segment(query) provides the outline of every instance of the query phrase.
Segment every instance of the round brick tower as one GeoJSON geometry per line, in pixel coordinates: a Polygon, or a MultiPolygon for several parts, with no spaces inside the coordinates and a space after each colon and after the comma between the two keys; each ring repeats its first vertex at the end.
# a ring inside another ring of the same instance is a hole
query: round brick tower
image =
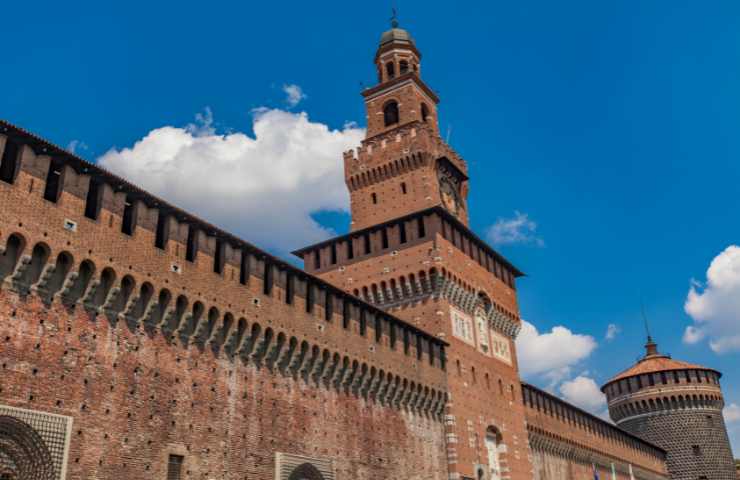
{"type": "Polygon", "coordinates": [[[601,389],[607,395],[610,418],[621,428],[667,450],[668,470],[673,480],[735,480],[734,461],[722,413],[724,403],[719,381],[721,373],[712,369],[672,359],[669,355],[659,353],[657,346],[649,336],[645,356],[634,365],[608,381],[601,389]]]}

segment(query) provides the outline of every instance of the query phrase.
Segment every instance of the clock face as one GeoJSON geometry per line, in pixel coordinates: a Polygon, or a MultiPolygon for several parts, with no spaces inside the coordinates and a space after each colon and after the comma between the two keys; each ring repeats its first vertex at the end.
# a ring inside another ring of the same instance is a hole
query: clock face
{"type": "Polygon", "coordinates": [[[438,166],[438,177],[441,200],[444,207],[456,216],[465,208],[461,193],[461,180],[458,174],[450,166],[440,163],[438,166]]]}

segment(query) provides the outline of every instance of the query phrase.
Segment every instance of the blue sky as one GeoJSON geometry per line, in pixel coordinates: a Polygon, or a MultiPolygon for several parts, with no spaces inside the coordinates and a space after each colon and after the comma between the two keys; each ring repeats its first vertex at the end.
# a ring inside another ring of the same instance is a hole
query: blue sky
{"type": "MultiPolygon", "coordinates": [[[[546,371],[528,372],[528,379],[567,397],[580,377],[601,383],[631,363],[643,350],[642,302],[660,349],[682,359],[723,370],[726,402],[740,404],[739,344],[740,326],[740,254],[727,248],[740,243],[740,2],[640,2],[535,1],[462,3],[397,1],[401,25],[410,30],[423,54],[423,78],[441,95],[440,126],[469,164],[471,227],[499,243],[498,248],[529,275],[519,282],[522,317],[536,326],[535,339],[581,342],[583,355],[565,359],[558,376],[546,371]],[[695,322],[684,307],[692,281],[698,282],[692,314],[704,322],[687,338],[684,332],[695,322]],[[707,286],[707,270],[715,257],[715,284],[707,286]],[[617,332],[611,341],[605,338],[609,324],[617,332]]],[[[347,229],[346,195],[341,188],[341,151],[361,138],[365,111],[358,91],[374,82],[373,56],[380,33],[387,28],[390,5],[344,2],[246,3],[127,2],[116,7],[105,2],[12,2],[4,7],[3,34],[8,44],[0,61],[0,116],[119,171],[277,253],[347,229]],[[148,173],[154,163],[162,167],[159,178],[148,173]],[[240,164],[223,161],[233,151],[240,164]]],[[[740,455],[740,419],[728,424],[740,455]]],[[[586,405],[598,412],[602,407],[592,398],[586,405]]]]}

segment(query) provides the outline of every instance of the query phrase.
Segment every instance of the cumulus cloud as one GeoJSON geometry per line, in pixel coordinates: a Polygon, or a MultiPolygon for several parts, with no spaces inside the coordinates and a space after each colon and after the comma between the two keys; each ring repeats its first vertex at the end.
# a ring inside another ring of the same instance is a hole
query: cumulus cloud
{"type": "Polygon", "coordinates": [[[83,142],[79,140],[75,139],[68,143],[66,150],[72,154],[76,154],[80,153],[80,151],[89,149],[88,148],[88,146],[83,142]]]}
{"type": "Polygon", "coordinates": [[[523,321],[521,331],[516,341],[520,370],[524,376],[541,376],[547,379],[553,384],[559,382],[570,374],[571,368],[588,357],[597,346],[595,339],[588,335],[576,334],[564,326],[554,326],[550,332],[540,333],[535,326],[527,321],[523,321]]]}
{"type": "Polygon", "coordinates": [[[606,397],[600,390],[594,379],[584,375],[580,375],[571,380],[568,380],[562,383],[559,388],[560,393],[563,399],[583,409],[596,414],[602,414],[606,406],[606,397]]]}
{"type": "Polygon", "coordinates": [[[295,107],[303,100],[307,97],[300,86],[295,84],[285,84],[282,88],[286,96],[285,101],[290,108],[295,107]]]}
{"type": "Polygon", "coordinates": [[[111,150],[98,159],[99,164],[185,209],[194,213],[258,245],[281,253],[322,240],[333,234],[314,221],[310,215],[322,211],[347,211],[349,202],[343,175],[342,152],[359,144],[365,132],[353,125],[334,130],[321,123],[311,121],[306,113],[296,113],[275,109],[260,109],[253,112],[253,136],[239,132],[216,134],[212,113],[207,109],[193,124],[183,127],[165,126],[152,130],[131,147],[111,150]]]}
{"type": "Polygon", "coordinates": [[[527,214],[516,211],[513,218],[499,218],[487,231],[487,238],[492,244],[497,246],[517,244],[528,244],[540,247],[544,246],[544,241],[536,235],[537,225],[527,214]]]}
{"type": "Polygon", "coordinates": [[[621,328],[618,325],[614,324],[609,324],[606,331],[605,338],[607,341],[611,341],[615,339],[617,335],[621,332],[621,328]]]}
{"type": "Polygon", "coordinates": [[[694,281],[690,287],[684,307],[685,311],[694,320],[694,325],[688,326],[684,333],[683,339],[685,343],[692,344],[697,343],[707,338],[711,349],[716,353],[721,354],[733,351],[740,351],[740,247],[731,245],[713,259],[707,271],[707,281],[705,285],[694,281]]]}
{"type": "Polygon", "coordinates": [[[740,407],[737,403],[732,403],[726,406],[723,410],[724,420],[725,418],[726,423],[731,423],[740,422],[740,407]]]}

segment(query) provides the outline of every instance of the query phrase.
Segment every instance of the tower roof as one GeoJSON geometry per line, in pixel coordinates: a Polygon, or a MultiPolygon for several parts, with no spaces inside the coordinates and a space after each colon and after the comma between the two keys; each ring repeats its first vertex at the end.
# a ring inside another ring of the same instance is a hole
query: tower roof
{"type": "Polygon", "coordinates": [[[646,354],[635,364],[615,376],[606,382],[605,386],[618,380],[643,374],[654,373],[664,371],[682,370],[691,369],[710,370],[720,374],[716,370],[699,365],[673,359],[668,354],[661,354],[658,350],[657,344],[648,335],[648,340],[645,346],[646,350],[646,354]]]}
{"type": "Polygon", "coordinates": [[[380,44],[381,47],[388,43],[395,42],[409,43],[414,45],[414,41],[413,39],[407,30],[395,27],[394,27],[386,31],[381,35],[380,44]]]}

